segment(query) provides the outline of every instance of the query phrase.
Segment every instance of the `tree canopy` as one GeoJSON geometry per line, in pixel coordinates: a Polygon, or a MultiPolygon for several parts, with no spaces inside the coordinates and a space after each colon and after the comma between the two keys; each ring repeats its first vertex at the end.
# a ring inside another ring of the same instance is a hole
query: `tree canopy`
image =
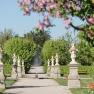
{"type": "Polygon", "coordinates": [[[50,40],[50,36],[48,31],[41,31],[40,29],[36,28],[34,30],[26,34],[24,34],[24,37],[28,39],[32,40],[37,44],[35,45],[40,45],[38,46],[42,47],[46,40],[47,41],[49,38],[50,40]]]}
{"type": "Polygon", "coordinates": [[[43,47],[42,51],[42,55],[44,63],[46,63],[48,59],[51,59],[51,57],[56,55],[57,52],[59,56],[59,62],[61,65],[65,65],[69,63],[70,59],[69,46],[69,45],[68,41],[67,41],[63,39],[61,40],[50,40],[46,41],[43,47]]]}
{"type": "Polygon", "coordinates": [[[25,68],[26,72],[29,70],[31,63],[32,60],[34,55],[35,55],[35,52],[36,46],[33,41],[27,40],[28,39],[17,37],[19,38],[13,38],[8,40],[4,45],[4,49],[5,53],[6,53],[10,56],[13,57],[14,52],[18,58],[18,55],[22,61],[23,59],[25,63],[25,68]]]}
{"type": "Polygon", "coordinates": [[[32,11],[35,12],[39,12],[37,13],[43,12],[41,13],[47,14],[54,17],[63,18],[65,23],[70,26],[74,28],[76,30],[80,31],[84,31],[84,33],[85,33],[87,37],[86,38],[89,43],[93,45],[91,46],[94,46],[94,43],[91,41],[94,41],[94,0],[19,0],[18,3],[19,3],[21,8],[24,12],[25,15],[30,15],[32,11]],[[83,21],[85,21],[85,23],[82,27],[82,24],[81,26],[77,26],[73,24],[72,18],[75,17],[75,16],[82,20],[83,21]]]}

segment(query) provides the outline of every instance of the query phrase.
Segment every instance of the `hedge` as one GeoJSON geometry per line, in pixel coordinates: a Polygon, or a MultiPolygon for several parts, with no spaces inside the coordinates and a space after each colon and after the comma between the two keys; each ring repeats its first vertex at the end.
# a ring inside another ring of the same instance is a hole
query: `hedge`
{"type": "Polygon", "coordinates": [[[5,64],[4,65],[4,75],[7,76],[11,76],[12,66],[11,64],[7,63],[5,64]]]}
{"type": "MultiPolygon", "coordinates": [[[[82,66],[82,65],[78,67],[78,71],[79,73],[88,72],[84,74],[94,75],[94,66],[82,66]]],[[[68,75],[69,73],[69,66],[65,65],[67,66],[60,66],[60,73],[64,75],[68,75]]]]}

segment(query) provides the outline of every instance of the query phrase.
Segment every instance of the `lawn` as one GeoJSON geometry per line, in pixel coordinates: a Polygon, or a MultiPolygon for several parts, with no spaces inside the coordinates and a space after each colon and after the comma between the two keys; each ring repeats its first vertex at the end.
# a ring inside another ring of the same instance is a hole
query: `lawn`
{"type": "Polygon", "coordinates": [[[60,85],[67,86],[67,80],[62,78],[58,78],[54,80],[57,81],[60,85]]]}
{"type": "MultiPolygon", "coordinates": [[[[73,94],[90,94],[89,89],[85,88],[81,88],[77,89],[70,89],[73,94]]],[[[94,93],[93,92],[93,94],[94,94],[94,93]]]]}
{"type": "MultiPolygon", "coordinates": [[[[6,88],[11,86],[12,85],[17,81],[12,79],[7,79],[6,81],[5,79],[6,88]]],[[[3,93],[5,89],[0,89],[0,94],[4,94],[3,93]]]]}
{"type": "MultiPolygon", "coordinates": [[[[74,89],[70,89],[73,94],[94,94],[94,93],[90,93],[90,89],[87,88],[88,84],[90,83],[94,83],[94,79],[92,77],[91,79],[89,75],[81,75],[81,78],[86,78],[84,79],[80,79],[81,84],[81,88],[74,89]]],[[[58,78],[56,79],[55,79],[60,85],[67,86],[67,84],[68,80],[62,78],[58,78]]]]}
{"type": "Polygon", "coordinates": [[[12,85],[17,81],[12,79],[8,79],[5,81],[6,87],[10,87],[12,85]]]}

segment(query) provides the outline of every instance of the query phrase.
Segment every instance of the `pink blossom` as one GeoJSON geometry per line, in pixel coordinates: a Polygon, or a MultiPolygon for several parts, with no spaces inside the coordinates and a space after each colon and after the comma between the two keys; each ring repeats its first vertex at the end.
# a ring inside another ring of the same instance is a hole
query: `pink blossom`
{"type": "Polygon", "coordinates": [[[19,3],[22,5],[30,5],[31,4],[31,0],[19,0],[19,3]]]}
{"type": "Polygon", "coordinates": [[[47,10],[49,10],[55,8],[56,8],[56,3],[49,3],[47,6],[47,10]]]}
{"type": "Polygon", "coordinates": [[[57,11],[56,13],[56,17],[61,17],[61,15],[60,11],[57,11]]]}
{"type": "Polygon", "coordinates": [[[50,9],[56,8],[56,3],[50,3],[49,8],[50,6],[50,9]]]}
{"type": "Polygon", "coordinates": [[[44,5],[46,2],[46,0],[41,0],[44,5]]]}
{"type": "Polygon", "coordinates": [[[55,0],[50,0],[51,2],[55,2],[55,0]]]}
{"type": "Polygon", "coordinates": [[[45,24],[39,21],[37,27],[39,30],[44,31],[45,25],[45,24]]]}
{"type": "Polygon", "coordinates": [[[44,23],[46,27],[47,27],[51,26],[50,19],[49,21],[48,15],[44,17],[44,23]]]}
{"type": "Polygon", "coordinates": [[[40,8],[43,8],[43,3],[39,2],[37,3],[40,8]]]}
{"type": "Polygon", "coordinates": [[[91,24],[94,24],[94,17],[91,17],[86,20],[91,24]]]}
{"type": "Polygon", "coordinates": [[[64,19],[64,23],[65,25],[69,25],[71,23],[71,19],[67,18],[68,19],[64,19]]]}

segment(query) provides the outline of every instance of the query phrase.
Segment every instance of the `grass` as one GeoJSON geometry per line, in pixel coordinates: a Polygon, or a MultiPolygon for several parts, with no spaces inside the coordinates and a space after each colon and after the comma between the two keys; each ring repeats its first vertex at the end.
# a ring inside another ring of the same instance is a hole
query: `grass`
{"type": "Polygon", "coordinates": [[[58,78],[54,80],[57,81],[60,85],[67,86],[67,80],[62,78],[58,78]]]}
{"type": "Polygon", "coordinates": [[[89,75],[79,75],[81,79],[82,78],[91,78],[91,76],[89,75]]]}
{"type": "Polygon", "coordinates": [[[9,87],[13,85],[13,84],[17,81],[12,79],[9,79],[5,80],[6,87],[9,87]]]}
{"type": "Polygon", "coordinates": [[[4,94],[3,93],[5,89],[0,89],[0,94],[4,94]]]}
{"type": "Polygon", "coordinates": [[[82,79],[80,80],[82,89],[84,87],[88,87],[86,86],[90,83],[94,83],[94,79],[82,79]]]}
{"type": "Polygon", "coordinates": [[[93,82],[94,84],[94,79],[82,79],[80,80],[81,84],[81,88],[74,89],[70,89],[73,94],[94,94],[94,93],[90,93],[90,89],[87,88],[87,86],[88,84],[93,82]]]}
{"type": "MultiPolygon", "coordinates": [[[[6,88],[11,86],[17,81],[12,79],[11,79],[7,79],[5,80],[6,88]]],[[[3,93],[5,89],[0,89],[0,94],[4,94],[3,93]]]]}
{"type": "Polygon", "coordinates": [[[78,89],[70,89],[73,94],[90,94],[89,91],[89,89],[85,88],[80,88],[78,89]]]}
{"type": "MultiPolygon", "coordinates": [[[[94,83],[94,79],[92,78],[88,75],[80,75],[81,78],[87,78],[85,79],[80,79],[81,84],[81,88],[77,88],[76,90],[76,88],[72,89],[70,89],[73,94],[94,94],[94,93],[90,93],[90,89],[87,88],[87,85],[90,83],[94,83]],[[89,79],[90,78],[92,79],[89,79]]],[[[68,80],[62,78],[58,78],[56,79],[55,79],[60,85],[67,86],[67,84],[68,80]]]]}

